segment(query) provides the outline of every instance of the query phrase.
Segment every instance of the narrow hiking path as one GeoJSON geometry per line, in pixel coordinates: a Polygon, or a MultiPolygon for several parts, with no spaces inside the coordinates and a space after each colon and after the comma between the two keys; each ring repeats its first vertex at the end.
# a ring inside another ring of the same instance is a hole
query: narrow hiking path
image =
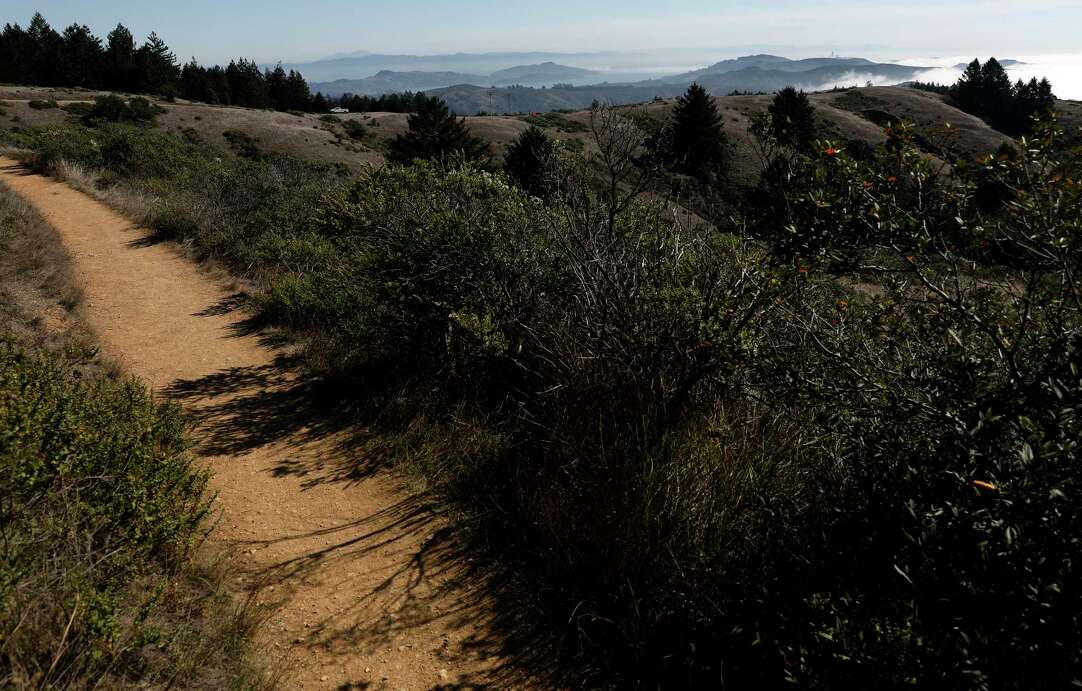
{"type": "Polygon", "coordinates": [[[89,323],[105,353],[160,394],[178,400],[194,417],[196,450],[213,472],[219,518],[211,540],[227,549],[239,577],[232,591],[268,603],[270,614],[256,638],[267,667],[285,670],[283,688],[406,689],[501,687],[523,685],[512,669],[501,630],[505,623],[464,557],[456,552],[444,521],[367,460],[358,435],[318,409],[310,384],[291,369],[288,354],[255,329],[237,307],[237,297],[186,258],[173,243],[155,243],[147,232],[92,198],[54,180],[27,173],[17,162],[0,157],[0,181],[28,201],[56,228],[73,260],[89,323]]]}

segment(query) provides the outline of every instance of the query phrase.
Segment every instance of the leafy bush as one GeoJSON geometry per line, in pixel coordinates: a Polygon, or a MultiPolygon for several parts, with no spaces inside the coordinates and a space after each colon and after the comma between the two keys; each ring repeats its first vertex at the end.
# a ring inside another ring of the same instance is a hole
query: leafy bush
{"type": "Polygon", "coordinates": [[[555,112],[532,114],[521,118],[530,125],[544,129],[555,129],[561,132],[568,133],[581,133],[589,131],[589,127],[584,123],[570,118],[563,114],[555,112]]]}
{"type": "Polygon", "coordinates": [[[43,685],[104,682],[137,669],[133,661],[155,649],[181,655],[153,615],[168,584],[185,561],[206,511],[205,474],[195,468],[186,453],[182,421],[174,409],[154,404],[146,391],[138,384],[80,380],[75,371],[54,357],[31,355],[5,342],[0,343],[0,493],[4,498],[0,527],[0,624],[5,642],[0,660],[0,678],[10,683],[43,685]]]}
{"type": "Polygon", "coordinates": [[[69,114],[79,118],[83,118],[87,116],[92,112],[94,105],[90,103],[82,102],[75,102],[62,105],[62,110],[69,114]]]}
{"type": "Polygon", "coordinates": [[[137,97],[127,101],[115,95],[96,96],[94,106],[82,117],[85,123],[91,125],[103,123],[124,123],[151,124],[163,110],[145,98],[137,97]]]}
{"type": "Polygon", "coordinates": [[[47,110],[60,108],[56,100],[31,100],[28,104],[30,108],[37,110],[47,110]]]}
{"type": "Polygon", "coordinates": [[[885,145],[851,156],[841,144],[781,142],[769,116],[759,123],[773,176],[760,192],[770,213],[752,213],[722,229],[679,223],[667,206],[636,200],[650,174],[641,131],[620,112],[598,111],[594,160],[563,159],[547,202],[528,196],[501,176],[454,158],[375,170],[345,188],[329,172],[285,159],[229,162],[129,127],[107,163],[97,138],[81,132],[62,139],[39,130],[30,140],[49,155],[80,155],[122,172],[162,200],[153,224],[249,271],[266,289],[259,302],[267,317],[310,336],[309,363],[355,392],[404,464],[424,474],[431,487],[472,507],[470,523],[543,584],[536,606],[564,631],[568,654],[614,685],[756,688],[1067,688],[1081,679],[1080,511],[1076,482],[1082,305],[1078,284],[1082,159],[1049,133],[977,166],[933,167],[904,125],[890,128],[885,145]],[[1001,203],[987,209],[977,205],[978,185],[994,185],[1001,203]],[[138,151],[153,147],[168,165],[147,161],[138,151]]]}
{"type": "Polygon", "coordinates": [[[366,126],[361,121],[349,119],[342,122],[343,129],[351,139],[360,141],[364,139],[368,133],[366,126]]]}

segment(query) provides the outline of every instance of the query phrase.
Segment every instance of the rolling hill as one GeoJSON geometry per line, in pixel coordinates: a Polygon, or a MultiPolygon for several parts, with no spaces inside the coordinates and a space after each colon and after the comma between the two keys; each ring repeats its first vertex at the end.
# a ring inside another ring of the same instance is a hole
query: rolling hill
{"type": "MultiPolygon", "coordinates": [[[[222,148],[225,155],[231,155],[226,132],[244,132],[259,151],[288,154],[316,162],[333,164],[357,171],[369,165],[381,165],[390,140],[407,129],[408,115],[395,113],[355,113],[336,118],[180,102],[159,104],[167,111],[158,117],[155,127],[199,137],[222,148]],[[360,141],[349,138],[341,123],[347,119],[365,123],[368,134],[360,141]]],[[[810,94],[816,109],[821,135],[844,145],[859,142],[875,145],[885,140],[882,125],[886,119],[914,122],[933,155],[942,146],[973,156],[994,152],[1008,138],[979,119],[954,108],[939,95],[904,87],[876,87],[810,94]],[[948,137],[944,126],[949,123],[953,130],[948,137]]],[[[741,187],[756,183],[760,164],[754,141],[748,132],[752,117],[767,110],[772,97],[764,95],[716,97],[724,127],[734,150],[730,182],[741,187]]],[[[60,122],[70,116],[61,109],[40,110],[29,107],[29,101],[55,99],[61,106],[75,101],[91,101],[96,92],[25,87],[0,87],[0,130],[60,122]]],[[[466,123],[473,133],[489,142],[497,162],[515,137],[529,126],[524,116],[467,116],[466,123]]],[[[568,108],[565,118],[584,125],[589,122],[588,103],[580,105],[560,100],[561,95],[581,90],[535,90],[553,98],[552,104],[568,108]]],[[[1061,101],[1058,105],[1064,125],[1075,134],[1082,125],[1082,102],[1061,101]]],[[[637,107],[645,116],[661,121],[669,117],[675,101],[669,97],[637,107]]],[[[591,148],[589,133],[550,128],[549,135],[563,141],[577,140],[575,148],[591,148]]],[[[490,90],[470,87],[472,93],[488,102],[490,90]]],[[[514,93],[531,91],[517,88],[514,93]]]]}

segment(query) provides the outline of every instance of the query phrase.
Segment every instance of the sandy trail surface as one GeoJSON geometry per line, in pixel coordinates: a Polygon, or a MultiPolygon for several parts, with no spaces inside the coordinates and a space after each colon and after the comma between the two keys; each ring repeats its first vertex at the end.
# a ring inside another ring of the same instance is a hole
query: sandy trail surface
{"type": "Polygon", "coordinates": [[[257,645],[270,670],[284,670],[283,688],[356,689],[414,689],[530,686],[513,667],[506,638],[494,633],[504,626],[491,597],[456,546],[451,528],[423,502],[405,491],[370,459],[356,433],[319,407],[312,385],[293,371],[288,357],[238,309],[239,297],[183,256],[173,243],[162,243],[98,201],[59,182],[25,172],[15,161],[0,158],[0,180],[34,206],[60,233],[85,296],[86,315],[103,351],[162,395],[178,400],[194,417],[197,452],[214,473],[217,521],[211,540],[227,550],[239,576],[232,590],[267,604],[269,616],[257,635],[257,645]]]}

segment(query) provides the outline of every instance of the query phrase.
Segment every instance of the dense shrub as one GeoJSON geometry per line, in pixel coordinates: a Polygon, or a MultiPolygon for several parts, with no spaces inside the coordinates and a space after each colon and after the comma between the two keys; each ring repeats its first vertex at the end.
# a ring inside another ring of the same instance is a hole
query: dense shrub
{"type": "Polygon", "coordinates": [[[342,122],[342,128],[351,139],[359,141],[364,139],[368,134],[368,129],[363,123],[358,120],[349,119],[342,122]]]}
{"type": "Polygon", "coordinates": [[[31,100],[28,104],[30,108],[37,110],[47,110],[59,108],[59,104],[54,100],[31,100]]]}
{"type": "Polygon", "coordinates": [[[53,156],[80,155],[128,175],[159,169],[161,176],[137,183],[162,198],[157,225],[251,271],[266,289],[259,301],[267,316],[310,336],[309,361],[375,411],[372,429],[392,430],[401,462],[423,473],[432,488],[466,501],[474,526],[544,584],[536,604],[564,629],[567,653],[597,673],[598,683],[625,686],[764,688],[1066,688],[1080,680],[1079,507],[1076,495],[1081,313],[1078,280],[1082,161],[1050,133],[975,168],[932,163],[918,152],[908,127],[891,127],[885,145],[854,157],[840,145],[781,139],[769,115],[758,123],[770,176],[759,194],[769,212],[736,219],[725,231],[678,222],[667,206],[637,199],[650,175],[643,134],[625,114],[599,109],[592,121],[592,161],[563,160],[547,202],[454,157],[370,171],[347,188],[329,184],[333,176],[288,160],[222,163],[206,152],[179,157],[184,139],[150,140],[129,127],[136,148],[107,163],[95,138],[78,133],[61,141],[41,130],[31,144],[53,156]],[[167,173],[136,153],[152,141],[176,170],[167,173]],[[1000,189],[1001,204],[987,209],[974,202],[978,183],[1000,189]]]}
{"type": "Polygon", "coordinates": [[[5,641],[0,659],[0,681],[45,686],[101,682],[133,670],[133,661],[154,647],[180,655],[152,615],[167,584],[184,561],[206,511],[205,478],[186,455],[182,421],[175,410],[155,404],[139,384],[80,380],[75,371],[53,357],[30,355],[6,342],[0,344],[0,490],[4,499],[0,523],[0,626],[5,641]]]}
{"type": "Polygon", "coordinates": [[[133,98],[128,101],[114,95],[97,96],[93,106],[83,117],[83,121],[87,124],[112,123],[128,123],[151,124],[163,110],[146,99],[139,97],[133,98]]]}

